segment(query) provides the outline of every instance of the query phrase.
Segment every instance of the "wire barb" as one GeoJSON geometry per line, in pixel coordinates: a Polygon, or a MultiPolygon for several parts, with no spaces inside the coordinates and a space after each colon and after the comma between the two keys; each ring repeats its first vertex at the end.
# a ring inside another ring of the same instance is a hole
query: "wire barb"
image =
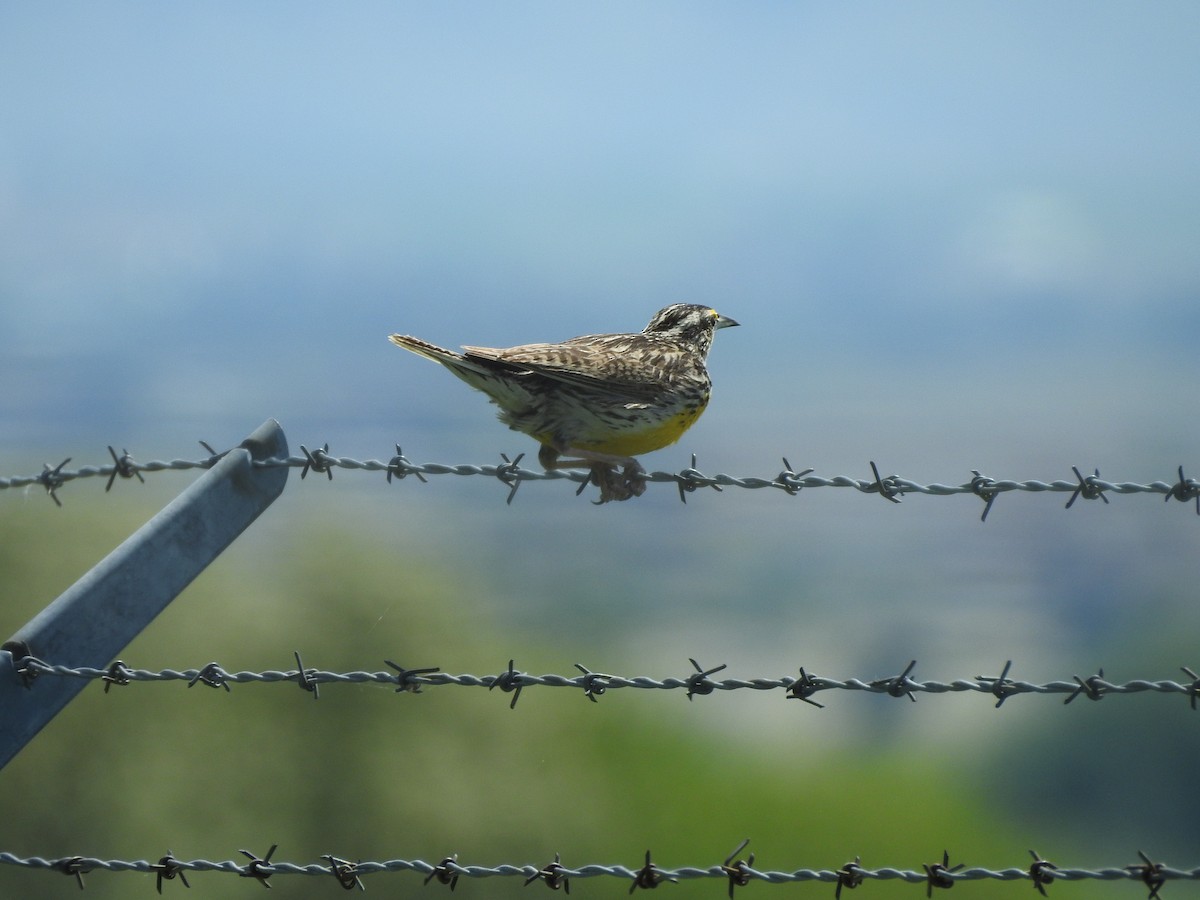
{"type": "Polygon", "coordinates": [[[24,689],[31,689],[36,678],[41,674],[43,669],[48,668],[44,662],[35,658],[32,654],[31,649],[25,641],[17,640],[9,640],[0,645],[0,650],[9,652],[12,658],[14,670],[21,680],[24,689]]]}
{"type": "Polygon", "coordinates": [[[874,492],[879,493],[881,497],[893,503],[899,504],[904,492],[898,478],[893,475],[882,478],[875,461],[870,461],[870,465],[875,480],[864,489],[867,493],[874,492]]]}
{"type": "Polygon", "coordinates": [[[260,859],[252,853],[244,849],[238,851],[246,856],[250,861],[240,873],[241,877],[249,877],[254,878],[267,889],[271,887],[268,880],[275,871],[269,862],[279,845],[273,844],[264,858],[260,859]]]}
{"type": "Polygon", "coordinates": [[[297,666],[297,678],[299,687],[304,690],[313,694],[314,700],[319,700],[319,685],[314,676],[318,670],[312,669],[305,669],[299,651],[294,651],[294,654],[297,666]]]}
{"type": "Polygon", "coordinates": [[[569,878],[562,874],[564,868],[561,864],[560,854],[556,852],[553,861],[534,874],[528,877],[524,883],[527,886],[540,879],[552,890],[562,889],[566,895],[570,893],[569,878]]]}
{"type": "Polygon", "coordinates": [[[652,861],[651,852],[648,848],[645,857],[645,865],[635,874],[633,883],[630,888],[629,894],[633,894],[636,889],[656,889],[662,881],[678,882],[677,878],[658,869],[652,861]]]}
{"type": "Polygon", "coordinates": [[[812,695],[824,687],[815,677],[808,674],[802,665],[799,670],[801,677],[788,687],[787,699],[797,699],[819,708],[825,708],[823,704],[811,699],[812,695]]]}
{"type": "Polygon", "coordinates": [[[1138,875],[1149,891],[1148,900],[1158,900],[1160,890],[1165,884],[1166,878],[1163,873],[1164,865],[1160,863],[1154,863],[1142,850],[1136,851],[1144,863],[1127,867],[1129,871],[1138,875]]]}
{"type": "Polygon", "coordinates": [[[1012,665],[1012,660],[1007,660],[1000,675],[996,677],[976,676],[976,680],[982,683],[990,683],[990,690],[998,698],[994,708],[1000,708],[1007,698],[1018,692],[1014,682],[1007,677],[1012,665]]]}
{"type": "Polygon", "coordinates": [[[112,686],[128,686],[131,682],[128,674],[129,670],[123,661],[118,659],[111,664],[105,674],[100,677],[104,684],[104,692],[107,694],[112,686]]]}
{"type": "Polygon", "coordinates": [[[514,659],[509,659],[508,670],[494,677],[489,687],[489,691],[496,687],[500,687],[503,692],[512,692],[514,695],[509,708],[514,710],[524,685],[520,680],[524,673],[519,672],[514,669],[514,659]]]}
{"type": "Polygon", "coordinates": [[[1181,670],[1191,678],[1192,682],[1187,688],[1187,693],[1189,697],[1191,708],[1194,712],[1197,708],[1197,701],[1200,696],[1200,677],[1187,666],[1182,666],[1181,670]]]}
{"type": "Polygon", "coordinates": [[[188,684],[189,689],[199,682],[213,688],[224,688],[226,692],[231,692],[228,678],[217,662],[210,662],[196,673],[188,684]]]}
{"type": "Polygon", "coordinates": [[[1054,864],[1041,858],[1037,852],[1031,849],[1029,852],[1034,861],[1029,870],[1029,874],[1034,886],[1043,897],[1048,896],[1044,887],[1053,882],[1057,868],[1054,864]]]}
{"type": "Polygon", "coordinates": [[[1179,482],[1173,485],[1163,500],[1167,501],[1175,499],[1185,503],[1194,498],[1196,502],[1196,513],[1200,516],[1200,481],[1185,477],[1183,467],[1181,464],[1178,469],[1179,482]]]}
{"type": "Polygon", "coordinates": [[[62,508],[62,503],[59,499],[56,492],[65,483],[66,479],[62,472],[63,467],[72,460],[69,456],[55,467],[51,468],[48,463],[43,463],[43,471],[37,480],[43,485],[47,493],[58,507],[62,508]]]}
{"type": "Polygon", "coordinates": [[[228,450],[219,452],[214,449],[210,444],[200,439],[199,443],[209,454],[208,458],[197,463],[197,467],[208,469],[213,466],[228,454],[228,450]]]}
{"type": "Polygon", "coordinates": [[[365,892],[365,886],[359,877],[357,864],[344,860],[331,855],[323,856],[330,864],[330,872],[335,878],[343,889],[348,890],[358,889],[365,892]]]}
{"type": "Polygon", "coordinates": [[[163,881],[170,881],[178,877],[186,889],[190,887],[185,871],[174,857],[172,851],[168,850],[167,854],[160,858],[158,862],[149,867],[156,873],[156,892],[161,895],[163,881]]]}
{"type": "Polygon", "coordinates": [[[451,891],[455,890],[459,877],[457,870],[457,853],[451,856],[445,857],[440,863],[433,867],[425,879],[423,884],[428,885],[431,880],[436,880],[443,885],[448,885],[451,891]]]}
{"type": "Polygon", "coordinates": [[[1064,507],[1069,510],[1079,497],[1088,500],[1101,499],[1106,505],[1110,502],[1104,492],[1108,489],[1099,483],[1100,474],[1099,469],[1095,467],[1093,476],[1083,476],[1075,465],[1071,467],[1079,483],[1064,507]]]}
{"type": "Polygon", "coordinates": [[[422,483],[427,483],[427,480],[420,470],[412,465],[403,455],[401,446],[398,442],[395,446],[396,454],[389,462],[387,468],[387,482],[390,484],[394,476],[398,481],[412,474],[422,483]]]}
{"type": "Polygon", "coordinates": [[[1085,694],[1089,700],[1098,701],[1104,696],[1107,686],[1103,679],[1105,673],[1101,667],[1097,674],[1086,679],[1082,679],[1077,675],[1073,675],[1074,681],[1079,685],[1064,701],[1064,705],[1069,704],[1081,694],[1085,694]]]}
{"type": "Polygon", "coordinates": [[[995,499],[999,493],[994,480],[981,474],[978,470],[972,470],[973,477],[970,483],[972,491],[986,503],[980,518],[980,522],[985,522],[995,499]]]}
{"type": "Polygon", "coordinates": [[[582,682],[585,696],[593,703],[598,702],[597,697],[603,695],[608,687],[608,680],[613,676],[592,672],[579,663],[574,663],[575,667],[584,675],[582,682]]]}
{"type": "Polygon", "coordinates": [[[927,875],[927,897],[931,898],[933,888],[948,889],[954,886],[953,874],[964,868],[964,864],[959,864],[950,868],[948,851],[944,851],[942,862],[933,864],[923,864],[927,875]]]}
{"type": "Polygon", "coordinates": [[[440,672],[440,667],[430,667],[407,669],[390,660],[385,660],[386,664],[397,671],[397,676],[393,679],[397,685],[395,693],[408,692],[415,694],[421,693],[421,687],[424,682],[420,680],[421,676],[440,672]]]}
{"type": "Polygon", "coordinates": [[[112,445],[108,445],[108,450],[114,462],[113,470],[107,482],[105,489],[106,493],[110,491],[116,478],[128,479],[135,477],[144,484],[145,480],[137,468],[127,449],[123,449],[119,457],[112,445]]]}
{"type": "Polygon", "coordinates": [[[689,701],[696,695],[709,695],[716,689],[716,683],[709,680],[709,676],[727,668],[727,664],[723,664],[712,669],[704,670],[695,659],[688,658],[696,672],[686,679],[687,690],[687,697],[689,701]]]}
{"type": "Polygon", "coordinates": [[[62,873],[76,879],[78,886],[81,890],[85,889],[83,874],[90,871],[83,857],[76,856],[63,859],[58,861],[57,866],[62,873]]]}
{"type": "Polygon", "coordinates": [[[697,456],[694,452],[691,456],[690,466],[674,474],[681,502],[686,503],[686,494],[691,493],[702,487],[710,487],[720,493],[723,489],[713,480],[704,475],[696,468],[697,462],[697,456]]]}
{"type": "MultiPolygon", "coordinates": [[[[510,489],[505,504],[510,506],[520,486],[522,478],[522,470],[518,467],[525,454],[520,452],[511,462],[506,453],[501,453],[504,464],[495,468],[495,476],[510,489]]],[[[586,486],[586,480],[579,490],[586,486]]]]}
{"type": "Polygon", "coordinates": [[[860,855],[851,862],[847,862],[836,873],[838,877],[835,893],[835,900],[840,900],[842,889],[855,889],[863,883],[864,878],[860,855]]]}
{"type": "Polygon", "coordinates": [[[301,473],[301,480],[305,479],[310,470],[317,474],[326,473],[329,481],[333,481],[333,459],[328,455],[329,445],[327,441],[322,448],[310,451],[301,443],[300,448],[305,458],[301,473]]]}
{"type": "Polygon", "coordinates": [[[772,483],[794,497],[806,486],[803,482],[804,477],[812,473],[815,469],[807,468],[799,472],[795,472],[787,458],[783,456],[782,460],[784,468],[772,483]]]}
{"type": "Polygon", "coordinates": [[[898,698],[906,695],[912,702],[916,703],[916,698],[913,693],[913,688],[917,686],[908,676],[915,667],[917,660],[912,660],[900,675],[891,678],[877,679],[871,683],[874,688],[884,687],[890,696],[898,698]]]}
{"type": "Polygon", "coordinates": [[[753,867],[755,859],[755,854],[751,853],[746,861],[740,860],[732,862],[734,858],[749,844],[749,837],[740,843],[724,861],[721,867],[729,879],[728,896],[732,900],[735,887],[748,885],[753,876],[753,867]]]}

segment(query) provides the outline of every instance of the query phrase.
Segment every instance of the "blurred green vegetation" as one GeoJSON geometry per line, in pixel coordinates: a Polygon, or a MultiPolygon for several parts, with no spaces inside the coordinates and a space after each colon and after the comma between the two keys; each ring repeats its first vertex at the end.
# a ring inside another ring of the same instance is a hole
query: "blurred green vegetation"
{"type": "MultiPolygon", "coordinates": [[[[917,868],[951,849],[952,861],[1001,868],[1027,860],[1028,831],[996,808],[976,760],[951,761],[915,742],[873,734],[858,742],[824,740],[829,714],[788,702],[776,715],[794,717],[794,733],[765,741],[740,720],[721,721],[736,700],[723,694],[683,703],[683,694],[608,693],[594,705],[572,690],[528,690],[513,711],[508,696],[477,689],[433,688],[416,697],[379,685],[325,685],[318,701],[291,683],[234,686],[231,692],[175,682],[113,689],[92,684],[0,774],[6,813],[0,826],[0,848],[24,856],[154,859],[170,850],[180,859],[241,860],[240,847],[262,856],[277,843],[276,859],[311,864],[327,853],[351,860],[440,859],[455,852],[463,864],[545,864],[558,852],[567,866],[597,863],[638,867],[648,847],[661,867],[714,865],[747,836],[761,869],[836,868],[861,853],[865,867],[917,868]]],[[[290,669],[298,648],[307,667],[383,670],[383,660],[483,674],[500,671],[513,654],[524,671],[569,671],[563,659],[602,660],[611,650],[603,633],[560,634],[540,646],[490,598],[484,575],[422,545],[376,534],[366,523],[283,504],[265,515],[287,518],[289,536],[258,523],[120,655],[132,666],[189,668],[215,660],[228,670],[290,669]]],[[[92,510],[76,496],[67,509],[0,496],[0,578],[6,589],[4,635],[10,634],[143,522],[168,496],[139,493],[140,505],[113,494],[92,510]]],[[[73,897],[79,894],[73,878],[0,866],[0,896],[73,897]]],[[[85,876],[89,899],[152,894],[151,876],[98,872],[85,876]]],[[[546,889],[517,878],[460,879],[456,897],[516,897],[546,889]]],[[[188,877],[197,896],[254,896],[261,887],[226,875],[195,873],[188,877]]],[[[277,876],[276,897],[335,897],[333,879],[277,876]]],[[[699,880],[661,886],[665,896],[722,898],[725,881],[699,880]]],[[[421,888],[420,875],[398,874],[367,878],[367,890],[393,895],[421,888]]],[[[626,897],[625,881],[576,880],[573,896],[626,897]]],[[[1030,886],[983,882],[958,887],[972,897],[1025,896],[1030,886]]],[[[920,896],[925,886],[873,881],[869,896],[920,896]]],[[[1137,886],[1090,884],[1072,896],[1128,896],[1137,886]]],[[[798,890],[751,883],[738,896],[798,890]]],[[[813,896],[832,896],[832,884],[800,888],[813,896]]]]}

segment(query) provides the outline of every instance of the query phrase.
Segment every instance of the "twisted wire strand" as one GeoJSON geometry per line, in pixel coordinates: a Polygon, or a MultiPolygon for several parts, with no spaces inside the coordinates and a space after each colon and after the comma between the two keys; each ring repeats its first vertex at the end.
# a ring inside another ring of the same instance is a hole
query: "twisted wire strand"
{"type": "MultiPolygon", "coordinates": [[[[972,479],[958,484],[924,483],[894,475],[882,476],[873,461],[871,479],[840,475],[828,477],[814,474],[810,468],[797,472],[784,457],[782,470],[774,477],[707,475],[697,469],[694,454],[690,465],[676,472],[657,471],[644,473],[645,482],[673,484],[686,502],[686,494],[704,488],[778,489],[793,496],[806,489],[825,487],[852,488],[863,493],[876,493],[893,502],[910,493],[939,497],[973,493],[985,501],[984,520],[998,495],[1011,492],[1052,492],[1072,494],[1068,507],[1080,498],[1108,502],[1107,494],[1151,493],[1185,502],[1194,501],[1200,516],[1200,481],[1186,476],[1180,465],[1177,480],[1145,483],[1101,479],[1098,468],[1089,476],[1072,467],[1076,479],[1051,481],[994,479],[972,470],[972,479]]],[[[385,473],[389,481],[413,476],[424,482],[427,476],[448,475],[494,477],[509,488],[508,502],[512,501],[520,484],[531,481],[568,480],[586,488],[592,476],[589,471],[565,469],[545,471],[520,467],[524,453],[511,460],[502,453],[502,463],[490,465],[413,463],[404,456],[399,446],[387,463],[376,459],[361,460],[330,455],[327,445],[310,451],[301,444],[302,455],[254,461],[255,466],[300,468],[302,479],[311,471],[332,478],[335,469],[385,473]]],[[[108,478],[107,491],[117,478],[142,480],[142,473],[209,468],[224,455],[203,444],[211,455],[203,459],[137,462],[125,451],[119,454],[110,446],[113,464],[66,469],[69,458],[53,468],[46,462],[40,475],[0,477],[0,489],[41,485],[60,506],[57,491],[70,481],[94,477],[108,478]]]]}
{"type": "Polygon", "coordinates": [[[510,667],[498,674],[481,675],[444,673],[435,667],[408,669],[388,661],[394,671],[329,671],[303,667],[285,670],[229,671],[214,662],[199,668],[153,670],[133,668],[119,660],[104,668],[50,664],[31,656],[13,660],[15,669],[28,685],[41,676],[102,680],[106,689],[141,682],[181,681],[229,690],[233,684],[292,682],[315,693],[321,685],[374,683],[392,686],[398,692],[420,693],[423,688],[447,686],[497,688],[508,694],[535,687],[574,688],[592,700],[614,689],[685,690],[688,700],[718,691],[783,691],[788,699],[801,699],[820,707],[813,697],[825,691],[862,692],[916,700],[916,694],[980,693],[994,698],[998,708],[1010,697],[1020,694],[1066,695],[1066,704],[1081,696],[1095,701],[1112,694],[1180,694],[1188,698],[1194,711],[1200,698],[1200,677],[1188,667],[1180,667],[1191,681],[1135,679],[1123,682],[1106,681],[1101,668],[1096,675],[1039,683],[1009,678],[1010,660],[998,676],[979,676],[948,681],[918,680],[910,677],[915,660],[901,674],[875,679],[850,678],[842,680],[811,674],[800,668],[800,677],[714,679],[709,677],[726,667],[704,670],[692,659],[693,672],[683,677],[624,676],[590,671],[578,664],[581,675],[529,674],[510,667]]]}
{"type": "Polygon", "coordinates": [[[530,882],[552,876],[559,879],[608,877],[635,882],[636,886],[651,887],[664,880],[727,879],[741,878],[738,885],[753,880],[773,884],[807,882],[846,883],[847,874],[856,879],[926,883],[937,877],[945,887],[959,881],[1029,881],[1043,885],[1053,880],[1074,881],[1140,880],[1149,885],[1174,880],[1200,880],[1200,868],[1176,868],[1153,862],[1139,851],[1143,863],[1099,868],[1059,868],[1035,856],[1034,866],[993,869],[982,867],[950,867],[940,863],[923,864],[921,870],[890,867],[870,868],[849,862],[839,870],[802,868],[789,871],[756,869],[740,860],[731,866],[732,857],[720,865],[665,868],[650,863],[634,868],[621,865],[588,864],[573,868],[556,862],[547,867],[528,864],[468,865],[449,857],[435,864],[421,859],[347,862],[331,855],[325,857],[329,864],[270,861],[274,849],[262,860],[244,850],[249,862],[179,859],[169,854],[158,861],[107,859],[77,856],[56,858],[24,857],[0,850],[0,864],[53,871],[81,878],[83,874],[99,871],[159,874],[172,879],[178,873],[212,872],[266,880],[277,875],[333,876],[345,880],[373,874],[411,872],[448,883],[458,878],[518,877],[530,882]]]}

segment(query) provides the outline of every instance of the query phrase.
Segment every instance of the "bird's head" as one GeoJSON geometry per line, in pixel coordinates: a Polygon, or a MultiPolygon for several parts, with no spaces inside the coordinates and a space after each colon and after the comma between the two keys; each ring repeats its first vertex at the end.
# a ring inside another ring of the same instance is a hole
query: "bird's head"
{"type": "Polygon", "coordinates": [[[716,329],[739,325],[735,320],[721,315],[712,308],[696,304],[677,303],[666,307],[656,313],[644,330],[644,334],[664,338],[693,348],[704,356],[708,354],[716,329]]]}

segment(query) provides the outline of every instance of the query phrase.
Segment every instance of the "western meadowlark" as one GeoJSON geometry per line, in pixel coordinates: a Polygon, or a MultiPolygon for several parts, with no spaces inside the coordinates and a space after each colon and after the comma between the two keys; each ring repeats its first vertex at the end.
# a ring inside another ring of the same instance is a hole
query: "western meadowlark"
{"type": "Polygon", "coordinates": [[[539,343],[500,349],[466,346],[461,354],[409,336],[390,334],[392,343],[446,366],[458,378],[487,394],[500,409],[499,418],[512,429],[530,435],[541,444],[538,460],[546,468],[590,468],[602,501],[627,499],[644,491],[643,469],[634,457],[674,443],[698,419],[710,399],[711,383],[705,363],[716,330],[739,324],[703,305],[675,304],[658,311],[641,333],[586,335],[555,344],[539,343]]]}

